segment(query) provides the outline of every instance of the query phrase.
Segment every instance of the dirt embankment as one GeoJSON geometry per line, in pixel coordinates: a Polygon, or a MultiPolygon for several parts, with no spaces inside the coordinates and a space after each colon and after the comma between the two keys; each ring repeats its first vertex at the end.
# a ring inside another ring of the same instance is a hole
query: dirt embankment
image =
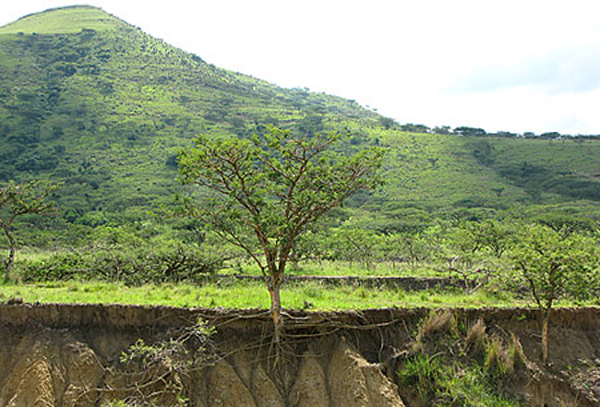
{"type": "MultiPolygon", "coordinates": [[[[271,345],[269,316],[263,311],[190,310],[159,307],[72,305],[0,305],[0,406],[20,407],[55,406],[103,406],[111,400],[137,396],[156,396],[162,406],[177,405],[177,394],[182,389],[193,407],[383,407],[420,406],[401,384],[396,373],[401,353],[413,339],[429,310],[375,310],[362,312],[318,313],[289,312],[285,343],[277,350],[271,345]],[[141,338],[148,344],[167,338],[182,327],[191,325],[200,317],[216,327],[210,359],[205,364],[174,366],[171,359],[162,360],[156,372],[132,369],[120,355],[141,338]]],[[[538,315],[532,310],[514,310],[454,310],[457,319],[468,325],[482,318],[491,330],[514,333],[519,339],[530,365],[524,380],[514,383],[512,390],[527,406],[600,406],[600,309],[557,310],[552,320],[549,367],[540,368],[538,315]]]]}

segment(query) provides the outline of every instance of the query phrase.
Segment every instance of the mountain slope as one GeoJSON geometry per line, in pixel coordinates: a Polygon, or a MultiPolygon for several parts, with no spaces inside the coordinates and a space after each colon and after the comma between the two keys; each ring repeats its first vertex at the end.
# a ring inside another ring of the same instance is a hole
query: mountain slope
{"type": "Polygon", "coordinates": [[[225,134],[232,132],[241,135],[255,131],[256,123],[296,124],[309,130],[322,130],[330,115],[375,120],[378,116],[350,101],[319,94],[312,94],[302,90],[285,90],[256,79],[217,68],[149,36],[100,10],[87,7],[69,7],[27,17],[0,29],[0,94],[2,102],[0,106],[0,179],[47,177],[66,180],[62,204],[82,211],[99,210],[119,211],[134,206],[143,206],[169,193],[174,186],[175,164],[173,157],[197,133],[225,134]]]}
{"type": "Polygon", "coordinates": [[[172,195],[181,188],[176,182],[176,153],[198,133],[245,136],[263,130],[265,125],[274,124],[304,133],[333,130],[349,133],[348,148],[375,142],[390,148],[386,162],[386,186],[372,196],[357,196],[349,207],[360,208],[365,219],[378,218],[378,222],[368,222],[371,227],[402,228],[407,224],[421,224],[466,211],[482,216],[495,216],[500,212],[533,205],[578,208],[585,214],[596,211],[598,201],[600,141],[526,140],[401,133],[390,121],[352,101],[299,89],[283,89],[258,79],[221,69],[152,37],[97,8],[77,6],[51,10],[23,18],[0,29],[0,181],[39,178],[66,182],[58,197],[61,222],[93,226],[107,222],[122,223],[148,219],[147,211],[172,200],[172,195]],[[522,167],[525,160],[538,170],[522,167]],[[573,156],[582,158],[573,166],[573,156]]]}

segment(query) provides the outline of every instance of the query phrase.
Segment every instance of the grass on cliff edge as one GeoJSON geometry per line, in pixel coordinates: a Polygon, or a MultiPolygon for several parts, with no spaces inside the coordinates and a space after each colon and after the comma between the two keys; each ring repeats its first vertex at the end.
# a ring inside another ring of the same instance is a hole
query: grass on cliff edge
{"type": "MultiPolygon", "coordinates": [[[[27,303],[74,303],[97,304],[161,305],[178,307],[239,308],[258,308],[269,309],[269,296],[265,287],[260,282],[240,282],[214,283],[201,285],[181,284],[147,285],[136,287],[130,287],[116,283],[94,282],[71,282],[17,285],[12,284],[0,285],[0,302],[4,302],[12,298],[20,298],[27,303]]],[[[402,290],[386,288],[368,288],[357,286],[345,286],[327,287],[313,282],[286,286],[282,290],[282,299],[284,307],[288,309],[333,310],[343,310],[397,307],[403,308],[422,307],[509,307],[530,305],[527,300],[517,299],[503,292],[493,293],[480,291],[470,295],[456,291],[432,291],[406,292],[402,290]]],[[[562,302],[561,306],[573,305],[562,302]]]]}

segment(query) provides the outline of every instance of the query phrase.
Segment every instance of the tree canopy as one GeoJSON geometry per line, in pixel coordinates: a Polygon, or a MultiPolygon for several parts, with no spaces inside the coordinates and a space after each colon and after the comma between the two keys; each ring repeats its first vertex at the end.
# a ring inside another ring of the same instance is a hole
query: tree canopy
{"type": "Polygon", "coordinates": [[[536,304],[543,313],[542,340],[543,359],[546,361],[548,357],[548,332],[551,312],[554,305],[560,298],[569,298],[577,300],[588,299],[600,282],[600,273],[597,244],[595,240],[584,235],[573,233],[565,233],[564,229],[556,230],[544,225],[530,225],[518,241],[511,254],[517,278],[521,279],[527,285],[536,304]]]}
{"type": "Polygon", "coordinates": [[[279,291],[284,278],[285,269],[298,238],[318,219],[333,208],[342,204],[344,200],[358,190],[370,190],[379,185],[381,180],[376,173],[381,165],[383,150],[377,147],[367,148],[350,155],[335,151],[333,145],[343,137],[336,133],[321,133],[309,136],[295,136],[289,131],[271,127],[264,135],[255,136],[250,139],[197,137],[194,148],[186,149],[179,158],[180,178],[183,183],[201,186],[201,199],[195,202],[187,199],[185,207],[188,214],[205,222],[223,239],[243,249],[259,267],[271,296],[271,314],[276,327],[281,324],[279,291]]]}

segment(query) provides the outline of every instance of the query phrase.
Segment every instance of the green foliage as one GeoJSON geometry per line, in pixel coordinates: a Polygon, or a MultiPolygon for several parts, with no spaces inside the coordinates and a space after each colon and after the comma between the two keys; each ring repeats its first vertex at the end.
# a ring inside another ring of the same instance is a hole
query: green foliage
{"type": "Polygon", "coordinates": [[[114,21],[106,20],[107,14],[101,10],[93,7],[71,6],[73,7],[58,8],[44,13],[34,14],[23,17],[17,21],[0,28],[0,34],[18,34],[16,33],[37,34],[77,33],[83,30],[88,30],[88,35],[92,35],[94,31],[109,30],[114,28],[114,21]]]}
{"type": "Polygon", "coordinates": [[[381,181],[373,175],[380,165],[382,150],[373,148],[348,157],[332,150],[329,146],[339,139],[339,135],[330,133],[304,138],[293,137],[289,131],[272,128],[262,136],[253,137],[251,141],[235,139],[220,140],[207,137],[198,138],[194,149],[185,150],[180,159],[180,172],[183,183],[200,185],[216,193],[215,198],[207,197],[200,207],[189,208],[191,214],[212,224],[231,239],[235,233],[236,222],[243,223],[253,231],[263,230],[265,242],[258,240],[260,245],[288,245],[320,217],[343,202],[348,196],[361,189],[372,189],[381,181]]]}
{"type": "Polygon", "coordinates": [[[496,335],[489,339],[487,346],[484,369],[489,376],[493,378],[501,378],[513,373],[515,368],[515,352],[514,348],[506,347],[502,338],[496,335]]]}
{"type": "Polygon", "coordinates": [[[24,215],[40,215],[49,213],[52,209],[54,203],[47,199],[53,192],[60,188],[60,184],[43,183],[39,181],[34,181],[27,183],[17,183],[10,181],[6,185],[0,188],[0,226],[10,245],[10,252],[4,264],[4,279],[7,280],[14,262],[16,247],[16,242],[13,230],[13,225],[16,219],[24,215]]]}
{"type": "Polygon", "coordinates": [[[50,212],[52,210],[54,203],[46,200],[52,193],[61,187],[61,184],[44,183],[40,181],[33,181],[26,183],[16,183],[10,180],[7,184],[0,188],[0,210],[3,216],[1,226],[10,225],[16,217],[28,214],[42,214],[50,212]]]}
{"type": "Polygon", "coordinates": [[[83,257],[79,254],[74,252],[54,255],[42,262],[24,262],[18,265],[21,276],[23,282],[64,281],[76,278],[84,275],[84,270],[93,270],[95,275],[95,270],[87,265],[83,257]]]}
{"type": "Polygon", "coordinates": [[[469,291],[477,288],[491,279],[505,274],[506,262],[502,257],[505,252],[514,244],[515,226],[507,222],[501,222],[494,220],[486,220],[478,222],[462,221],[455,227],[448,229],[443,235],[439,236],[442,240],[441,250],[438,251],[437,256],[447,260],[450,274],[458,278],[469,291]]]}
{"type": "Polygon", "coordinates": [[[135,249],[119,246],[103,249],[97,247],[90,251],[78,251],[57,253],[42,261],[23,261],[18,264],[19,273],[23,282],[44,282],[78,280],[91,281],[113,281],[122,282],[128,285],[141,285],[149,283],[182,282],[197,282],[214,273],[222,267],[224,260],[221,256],[214,252],[179,246],[168,246],[157,248],[146,246],[135,249]]]}
{"type": "Polygon", "coordinates": [[[454,366],[455,370],[450,372],[440,384],[440,397],[445,401],[439,406],[468,407],[514,407],[523,405],[507,396],[497,393],[494,388],[494,382],[490,382],[482,373],[478,368],[459,370],[461,366],[454,366]]]}
{"type": "Polygon", "coordinates": [[[475,323],[469,327],[466,335],[465,342],[465,349],[468,354],[476,358],[480,357],[485,353],[487,337],[486,330],[486,326],[484,321],[480,317],[475,323]]]}
{"type": "Polygon", "coordinates": [[[190,366],[193,361],[188,358],[193,354],[189,344],[194,343],[193,352],[204,359],[208,356],[204,354],[208,349],[210,337],[216,333],[216,329],[212,326],[208,325],[205,321],[200,320],[193,326],[185,329],[176,337],[172,337],[167,340],[152,345],[146,344],[143,339],[138,339],[135,344],[131,345],[127,352],[123,352],[119,360],[123,364],[134,362],[139,364],[145,369],[153,368],[154,365],[167,365],[171,366],[175,369],[183,369],[190,366]]]}
{"type": "MultiPolygon", "coordinates": [[[[189,157],[216,146],[232,146],[243,152],[262,214],[250,220],[268,231],[262,241],[270,252],[290,242],[288,217],[268,211],[285,191],[286,167],[295,151],[284,139],[315,140],[345,135],[323,160],[313,163],[307,180],[332,187],[323,196],[308,187],[292,204],[297,208],[307,207],[307,201],[323,204],[345,188],[336,171],[357,164],[343,157],[378,161],[375,151],[353,155],[373,144],[387,149],[380,171],[387,183],[374,192],[359,192],[348,198],[345,207],[330,212],[322,228],[304,229],[289,256],[296,274],[459,275],[473,291],[487,281],[492,287],[468,298],[427,292],[417,295],[386,292],[382,299],[370,291],[334,292],[344,298],[356,294],[357,306],[449,303],[475,306],[512,303],[511,293],[492,286],[510,281],[513,289],[536,286],[534,301],[548,304],[548,298],[572,298],[582,302],[596,287],[597,266],[590,261],[592,241],[583,236],[594,231],[600,217],[599,178],[600,140],[561,140],[550,134],[539,138],[491,137],[479,129],[464,127],[454,130],[466,137],[458,137],[443,127],[432,131],[424,125],[398,125],[350,101],[301,89],[281,89],[260,80],[220,69],[150,36],[99,9],[76,6],[29,16],[0,29],[0,181],[54,180],[65,184],[53,197],[61,211],[46,222],[25,215],[13,225],[19,236],[0,241],[3,245],[36,246],[58,251],[50,259],[17,261],[24,280],[45,282],[73,279],[120,281],[130,285],[151,282],[197,281],[226,265],[255,273],[230,246],[215,244],[210,222],[159,219],[153,213],[159,207],[172,205],[172,193],[182,193],[186,188],[175,184],[177,153],[199,133],[205,134],[189,157]],[[546,261],[531,254],[534,239],[525,233],[517,237],[514,231],[533,221],[547,226],[555,231],[542,247],[546,261]],[[256,160],[266,148],[278,150],[276,160],[256,160]],[[518,268],[508,277],[510,262],[519,259],[532,267],[518,268]],[[551,262],[564,265],[548,273],[551,262]],[[240,265],[225,264],[234,256],[240,265]],[[283,130],[269,130],[271,123],[283,130]],[[278,188],[265,187],[269,181],[278,188]]],[[[306,293],[298,289],[288,301],[301,308],[307,297],[314,307],[348,307],[347,303],[310,286],[306,293]]],[[[240,220],[240,205],[219,205],[215,196],[201,188],[193,198],[219,211],[221,224],[230,227],[240,220]]],[[[261,243],[250,232],[237,235],[261,261],[269,257],[255,249],[261,243]]],[[[213,287],[206,306],[229,304],[219,289],[213,287]]],[[[196,305],[200,300],[188,296],[181,304],[196,305]]],[[[263,307],[259,294],[248,303],[263,307]]],[[[158,293],[153,301],[164,301],[158,293]]]]}
{"type": "Polygon", "coordinates": [[[471,407],[486,407],[490,406],[503,407],[516,406],[520,404],[496,392],[497,383],[492,379],[488,378],[481,367],[462,361],[452,364],[447,356],[436,355],[428,356],[418,352],[416,355],[406,360],[398,374],[402,384],[409,387],[423,400],[427,400],[440,406],[471,407]]]}
{"type": "Polygon", "coordinates": [[[530,293],[538,307],[544,314],[542,329],[542,358],[545,363],[548,359],[549,343],[549,329],[551,312],[557,300],[565,297],[580,301],[588,299],[595,295],[600,285],[600,263],[597,242],[593,239],[577,233],[565,233],[563,229],[556,230],[544,225],[533,225],[526,230],[512,252],[512,259],[517,278],[521,279],[528,285],[530,293]]]}
{"type": "Polygon", "coordinates": [[[3,103],[0,109],[0,179],[51,179],[64,182],[65,186],[58,196],[58,204],[69,216],[69,221],[93,225],[127,221],[120,214],[133,208],[153,209],[156,205],[170,203],[173,191],[182,191],[172,181],[176,173],[173,158],[180,148],[187,145],[195,134],[202,132],[218,135],[234,133],[241,136],[264,132],[256,123],[281,123],[301,134],[332,129],[332,122],[349,116],[356,120],[374,121],[378,116],[355,103],[322,94],[314,94],[296,89],[283,89],[253,78],[220,69],[149,36],[113,16],[93,7],[67,7],[29,16],[0,29],[0,93],[3,103]]]}
{"type": "MultiPolygon", "coordinates": [[[[599,163],[597,155],[599,146],[595,140],[518,140],[502,138],[486,138],[478,142],[489,144],[489,152],[485,155],[484,164],[524,190],[535,200],[540,201],[564,200],[574,199],[598,201],[599,197],[598,179],[594,174],[599,163]]],[[[474,147],[473,153],[481,156],[483,149],[474,147]]]]}
{"type": "Polygon", "coordinates": [[[540,309],[549,310],[559,298],[567,297],[577,300],[584,300],[593,295],[593,290],[600,286],[600,265],[598,261],[598,248],[597,243],[594,239],[575,233],[566,235],[547,226],[541,225],[531,225],[523,231],[522,235],[511,254],[511,258],[514,265],[515,277],[521,279],[530,289],[531,295],[540,309]]]}
{"type": "Polygon", "coordinates": [[[376,261],[381,261],[383,237],[373,231],[358,228],[353,225],[347,225],[345,224],[329,236],[325,241],[321,241],[321,245],[326,245],[329,249],[329,257],[333,259],[343,260],[360,264],[365,270],[372,270],[376,261]]]}

